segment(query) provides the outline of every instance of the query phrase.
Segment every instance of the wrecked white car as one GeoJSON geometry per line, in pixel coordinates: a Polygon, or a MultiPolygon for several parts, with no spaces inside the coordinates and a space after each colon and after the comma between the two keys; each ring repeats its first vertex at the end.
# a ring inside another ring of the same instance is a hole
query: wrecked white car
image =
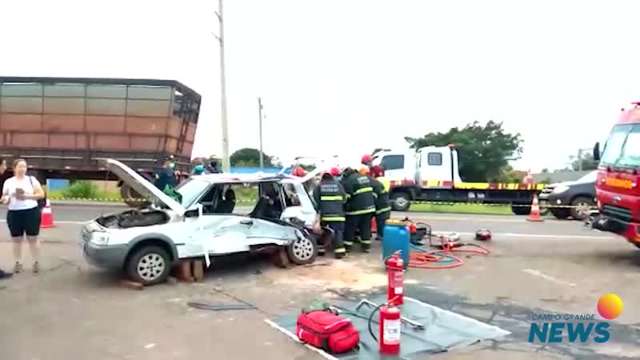
{"type": "Polygon", "coordinates": [[[109,159],[106,163],[108,168],[136,191],[153,203],[148,207],[99,217],[82,228],[81,235],[83,252],[89,263],[105,269],[123,270],[133,280],[146,285],[152,285],[166,280],[174,263],[179,259],[204,257],[209,265],[210,257],[235,253],[252,252],[276,248],[285,248],[289,258],[294,264],[307,264],[313,262],[317,255],[317,243],[309,231],[316,218],[316,212],[311,199],[305,189],[304,182],[313,177],[300,178],[280,176],[217,174],[193,176],[184,182],[176,189],[179,201],[165,194],[133,170],[118,161],[109,159]]]}

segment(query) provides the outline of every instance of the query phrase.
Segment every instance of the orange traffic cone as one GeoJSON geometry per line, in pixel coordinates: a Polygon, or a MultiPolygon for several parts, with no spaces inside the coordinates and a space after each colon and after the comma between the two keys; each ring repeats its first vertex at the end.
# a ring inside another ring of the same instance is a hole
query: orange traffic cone
{"type": "Polygon", "coordinates": [[[41,209],[41,221],[40,228],[51,228],[55,226],[54,221],[52,209],[50,203],[50,202],[47,198],[45,207],[41,209]]]}
{"type": "Polygon", "coordinates": [[[540,213],[540,209],[537,195],[535,193],[534,195],[529,216],[527,217],[527,221],[537,222],[541,222],[544,221],[541,216],[540,213]]]}

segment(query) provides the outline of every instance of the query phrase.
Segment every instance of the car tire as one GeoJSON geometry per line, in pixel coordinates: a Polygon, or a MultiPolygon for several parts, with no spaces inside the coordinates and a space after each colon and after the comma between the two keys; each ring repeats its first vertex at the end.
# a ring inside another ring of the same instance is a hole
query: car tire
{"type": "Polygon", "coordinates": [[[570,214],[574,219],[579,220],[583,220],[587,218],[589,214],[589,209],[595,205],[594,200],[588,197],[582,196],[578,196],[571,201],[571,205],[573,206],[570,210],[570,214]]]}
{"type": "Polygon", "coordinates": [[[293,263],[297,265],[304,265],[309,264],[314,262],[317,256],[318,252],[318,247],[316,242],[313,238],[307,237],[303,237],[302,239],[298,239],[293,242],[287,246],[287,253],[289,260],[293,263]]]}
{"type": "Polygon", "coordinates": [[[568,208],[551,208],[550,211],[552,215],[558,219],[563,220],[567,219],[571,214],[568,208]]]}
{"type": "Polygon", "coordinates": [[[394,211],[408,211],[411,205],[411,200],[408,193],[403,192],[396,192],[391,195],[391,206],[394,211]]]}
{"type": "Polygon", "coordinates": [[[529,215],[531,211],[531,206],[528,204],[525,204],[515,203],[511,205],[512,212],[516,215],[529,215]]]}
{"type": "Polygon", "coordinates": [[[146,286],[153,285],[164,282],[168,278],[171,268],[171,259],[166,250],[161,247],[152,245],[148,246],[144,246],[136,250],[128,259],[125,265],[127,274],[132,281],[140,283],[146,286]]]}

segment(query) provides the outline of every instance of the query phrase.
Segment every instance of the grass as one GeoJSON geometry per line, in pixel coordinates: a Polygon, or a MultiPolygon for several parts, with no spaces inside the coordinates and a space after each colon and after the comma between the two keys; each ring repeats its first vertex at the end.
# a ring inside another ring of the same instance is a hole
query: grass
{"type": "Polygon", "coordinates": [[[512,215],[511,207],[508,205],[480,204],[470,204],[466,203],[454,204],[445,203],[441,204],[412,204],[409,211],[412,212],[445,213],[474,214],[499,215],[512,215]]]}
{"type": "Polygon", "coordinates": [[[112,201],[117,202],[122,201],[122,199],[119,191],[113,188],[101,187],[90,181],[76,181],[69,186],[63,189],[48,192],[47,195],[50,199],[58,200],[71,200],[84,199],[92,201],[112,201]]]}

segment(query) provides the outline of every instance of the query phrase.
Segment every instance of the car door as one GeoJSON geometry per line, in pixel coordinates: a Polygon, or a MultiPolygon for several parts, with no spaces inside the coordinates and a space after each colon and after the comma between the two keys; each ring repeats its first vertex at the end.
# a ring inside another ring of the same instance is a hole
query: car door
{"type": "Polygon", "coordinates": [[[205,253],[212,255],[219,255],[245,251],[249,248],[246,243],[246,238],[251,225],[251,221],[247,221],[246,217],[232,214],[218,214],[213,212],[217,205],[217,201],[221,200],[220,195],[225,188],[219,184],[210,189],[208,193],[201,197],[186,213],[183,226],[181,228],[185,242],[186,253],[192,256],[201,255],[205,253]]]}

